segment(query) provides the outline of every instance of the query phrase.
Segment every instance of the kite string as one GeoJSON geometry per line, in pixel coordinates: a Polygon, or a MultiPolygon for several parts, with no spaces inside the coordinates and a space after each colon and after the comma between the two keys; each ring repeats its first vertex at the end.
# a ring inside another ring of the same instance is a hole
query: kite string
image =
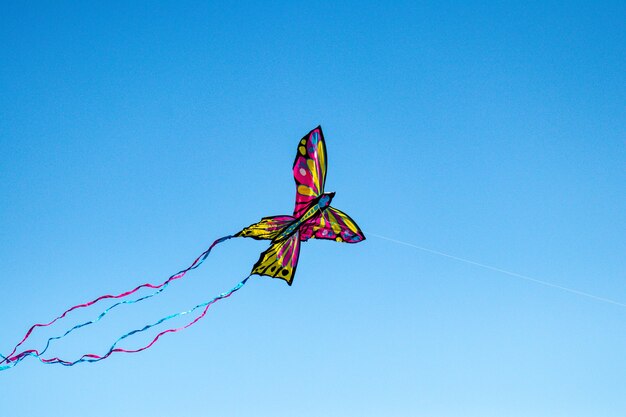
{"type": "Polygon", "coordinates": [[[410,247],[433,254],[445,257],[493,271],[501,273],[521,279],[549,287],[555,288],[563,291],[593,299],[597,301],[608,303],[626,308],[626,304],[615,300],[599,296],[586,292],[539,279],[533,278],[528,276],[503,269],[478,262],[469,259],[463,258],[442,252],[395,239],[369,232],[367,233],[369,235],[398,244],[410,247]]]}
{"type": "MultiPolygon", "coordinates": [[[[188,271],[195,269],[201,265],[216,245],[234,237],[232,234],[218,239],[213,242],[208,249],[195,259],[189,267],[171,276],[161,284],[156,285],[149,283],[142,284],[129,291],[114,295],[107,294],[99,297],[87,303],[76,305],[68,309],[51,321],[47,323],[38,323],[30,327],[22,339],[7,356],[1,355],[0,365],[5,362],[10,360],[15,354],[17,350],[31,335],[36,328],[50,326],[59,320],[64,318],[67,314],[75,310],[93,305],[102,300],[107,299],[117,299],[126,297],[133,294],[143,288],[148,288],[157,289],[157,291],[151,294],[130,302],[123,302],[117,303],[106,310],[94,320],[75,326],[62,336],[48,339],[48,344],[52,341],[64,337],[76,329],[97,322],[113,308],[121,304],[130,304],[147,299],[159,294],[167,288],[172,281],[180,279],[184,277],[188,271]]],[[[44,351],[49,347],[47,345],[44,351]]]]}
{"type": "Polygon", "coordinates": [[[160,319],[152,324],[146,325],[142,328],[131,331],[118,338],[104,355],[90,354],[85,354],[75,361],[67,361],[56,357],[47,359],[40,356],[43,354],[35,350],[28,350],[10,358],[10,365],[4,366],[0,366],[0,371],[16,366],[20,362],[26,357],[33,356],[45,364],[60,364],[66,366],[72,366],[84,362],[97,362],[107,358],[114,353],[118,352],[123,353],[137,353],[152,347],[164,334],[177,332],[192,326],[203,318],[212,304],[222,299],[228,298],[234,293],[243,287],[252,275],[249,275],[228,291],[223,293],[206,302],[199,304],[188,310],[173,314],[160,319]],[[180,316],[189,314],[202,307],[204,307],[203,311],[193,320],[189,323],[181,327],[167,329],[157,334],[150,343],[140,348],[130,350],[116,347],[118,343],[132,335],[145,331],[164,322],[180,316]]]}

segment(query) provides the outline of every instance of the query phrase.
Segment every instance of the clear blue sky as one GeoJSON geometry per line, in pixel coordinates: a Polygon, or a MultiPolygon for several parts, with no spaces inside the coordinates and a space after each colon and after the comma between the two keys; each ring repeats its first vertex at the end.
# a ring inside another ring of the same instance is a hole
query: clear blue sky
{"type": "MultiPolygon", "coordinates": [[[[68,306],[148,281],[157,283],[187,265],[216,238],[234,232],[266,215],[291,213],[295,194],[290,169],[300,137],[320,123],[326,134],[329,162],[327,190],[337,192],[333,205],[349,213],[365,231],[434,249],[626,303],[626,58],[625,2],[431,3],[284,2],[269,5],[135,2],[3,4],[0,8],[0,329],[0,353],[7,353],[32,323],[52,318],[68,306]]],[[[426,416],[431,417],[626,416],[626,309],[371,237],[353,246],[317,241],[304,244],[294,285],[258,276],[232,298],[217,304],[202,322],[182,333],[167,336],[151,350],[135,355],[118,355],[92,366],[45,366],[31,359],[0,375],[0,416],[60,416],[426,416]]],[[[267,243],[242,239],[219,245],[206,264],[155,300],[114,310],[104,321],[57,344],[53,353],[73,358],[85,351],[101,352],[123,331],[209,299],[245,277],[267,243]]],[[[98,307],[73,315],[52,330],[39,332],[29,347],[102,310],[98,307]]],[[[139,337],[124,345],[132,349],[148,339],[139,337]]]]}

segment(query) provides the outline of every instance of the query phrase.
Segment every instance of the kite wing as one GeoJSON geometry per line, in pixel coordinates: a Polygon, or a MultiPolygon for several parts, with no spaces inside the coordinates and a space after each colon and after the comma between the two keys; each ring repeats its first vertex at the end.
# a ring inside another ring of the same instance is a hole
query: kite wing
{"type": "Polygon", "coordinates": [[[290,216],[272,216],[263,218],[260,222],[256,223],[245,228],[236,234],[234,235],[237,237],[248,237],[260,240],[272,240],[278,236],[282,230],[295,220],[295,218],[290,216]]]}
{"type": "Polygon", "coordinates": [[[321,126],[319,126],[307,134],[300,140],[296,157],[294,162],[293,169],[294,178],[296,183],[296,199],[294,211],[294,216],[299,217],[305,212],[311,201],[323,193],[324,189],[326,171],[327,167],[326,148],[322,131],[321,126]]]}
{"type": "Polygon", "coordinates": [[[264,275],[285,280],[291,286],[296,271],[300,249],[300,239],[299,232],[297,231],[286,240],[280,240],[271,244],[269,249],[262,253],[259,259],[253,268],[251,274],[264,275]]]}
{"type": "Polygon", "coordinates": [[[300,227],[300,240],[305,241],[311,238],[328,239],[340,242],[355,243],[365,240],[365,236],[356,223],[346,214],[332,207],[328,207],[322,214],[309,220],[300,227]]]}

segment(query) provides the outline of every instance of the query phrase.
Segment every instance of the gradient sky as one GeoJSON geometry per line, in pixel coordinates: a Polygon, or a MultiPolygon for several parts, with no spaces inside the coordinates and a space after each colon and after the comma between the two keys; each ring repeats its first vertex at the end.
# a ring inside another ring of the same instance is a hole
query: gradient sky
{"type": "MultiPolygon", "coordinates": [[[[363,230],[626,303],[626,39],[624,2],[434,3],[274,2],[269,5],[191,2],[118,2],[1,4],[0,9],[0,329],[0,353],[7,353],[32,323],[51,319],[65,308],[105,293],[120,292],[147,281],[157,283],[191,263],[210,243],[266,216],[291,213],[295,194],[291,167],[299,138],[320,123],[325,131],[329,162],[326,190],[338,192],[332,204],[353,216],[363,230]]],[[[304,244],[294,285],[258,276],[236,295],[213,306],[205,319],[185,332],[166,336],[149,351],[70,368],[43,365],[31,358],[0,375],[0,416],[60,416],[426,416],[431,417],[626,416],[626,308],[543,286],[371,236],[361,245],[315,241],[304,244]]],[[[102,353],[120,333],[211,298],[245,277],[267,243],[237,238],[217,247],[205,265],[143,305],[120,307],[101,322],[58,343],[52,353],[71,358],[88,351],[102,353]]],[[[35,335],[31,347],[104,309],[100,304],[35,335]]],[[[124,347],[137,347],[149,337],[128,340],[124,347]]]]}

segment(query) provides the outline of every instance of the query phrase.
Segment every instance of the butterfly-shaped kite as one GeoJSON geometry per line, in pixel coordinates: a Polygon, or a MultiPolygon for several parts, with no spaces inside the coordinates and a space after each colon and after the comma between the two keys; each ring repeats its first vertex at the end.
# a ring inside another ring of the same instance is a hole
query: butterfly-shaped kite
{"type": "Polygon", "coordinates": [[[296,200],[293,216],[283,215],[264,218],[259,222],[245,228],[234,236],[248,237],[260,240],[272,240],[271,247],[262,254],[250,273],[283,279],[291,286],[296,271],[300,249],[300,242],[313,238],[334,240],[338,242],[356,243],[365,239],[364,234],[353,220],[346,214],[330,206],[335,193],[325,193],[324,188],[327,166],[326,148],[321,126],[319,126],[300,139],[293,167],[293,173],[296,184],[296,200]]]}
{"type": "Polygon", "coordinates": [[[365,239],[362,231],[348,215],[330,206],[335,193],[325,193],[324,188],[327,165],[326,150],[322,130],[319,126],[300,140],[293,168],[296,185],[296,201],[293,215],[267,217],[235,234],[219,238],[187,268],[171,276],[161,284],[142,284],[131,290],[117,294],[107,294],[87,302],[71,307],[51,321],[36,324],[30,327],[26,334],[8,355],[0,355],[0,371],[14,367],[27,357],[33,357],[46,364],[58,364],[70,366],[85,362],[99,362],[118,352],[134,353],[149,349],[163,335],[180,331],[193,325],[206,315],[208,308],[216,302],[229,297],[244,286],[252,275],[263,275],[283,279],[291,286],[297,266],[301,242],[312,238],[329,239],[341,242],[356,243],[365,239]],[[74,332],[98,322],[113,309],[124,304],[134,304],[160,294],[174,281],[183,278],[187,273],[201,265],[217,244],[238,236],[272,240],[270,248],[263,252],[249,275],[231,289],[186,311],[168,315],[152,323],[123,334],[103,354],[87,353],[73,360],[45,356],[50,344],[74,332]],[[74,310],[89,307],[100,301],[126,299],[114,303],[92,320],[78,324],[61,334],[49,338],[42,350],[21,348],[36,328],[51,326],[74,310]],[[174,318],[189,314],[199,310],[198,316],[184,326],[163,330],[153,337],[152,341],[139,348],[128,349],[117,345],[131,336],[139,334],[174,318]],[[154,292],[135,299],[126,298],[145,288],[152,288],[154,292]]]}

